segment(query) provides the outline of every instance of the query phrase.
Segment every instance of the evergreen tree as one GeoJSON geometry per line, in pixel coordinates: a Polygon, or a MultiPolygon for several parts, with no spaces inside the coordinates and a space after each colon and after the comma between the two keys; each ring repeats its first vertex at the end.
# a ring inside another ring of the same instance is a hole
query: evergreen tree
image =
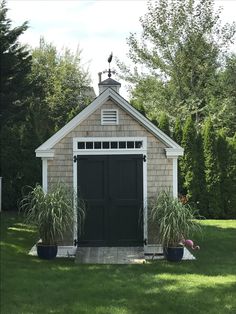
{"type": "Polygon", "coordinates": [[[196,145],[196,178],[197,183],[196,192],[196,207],[198,208],[201,215],[204,216],[206,215],[208,207],[208,201],[206,189],[205,170],[204,158],[203,149],[203,141],[201,132],[197,132],[196,145]]]}
{"type": "Polygon", "coordinates": [[[173,133],[173,138],[180,146],[182,142],[182,140],[183,134],[181,121],[178,117],[175,122],[173,133]]]}
{"type": "Polygon", "coordinates": [[[222,206],[220,188],[219,168],[217,156],[216,136],[211,120],[207,119],[204,125],[203,132],[203,143],[204,157],[205,169],[206,187],[208,203],[208,218],[220,218],[223,216],[222,211],[222,206]]]}
{"type": "Polygon", "coordinates": [[[20,145],[21,141],[21,132],[20,134],[21,124],[16,122],[14,125],[10,126],[6,124],[1,127],[1,165],[2,187],[2,204],[3,210],[10,209],[16,209],[16,199],[20,197],[21,193],[21,179],[23,175],[21,165],[23,159],[20,145]]]}
{"type": "Polygon", "coordinates": [[[1,41],[0,50],[0,84],[1,88],[0,92],[1,108],[0,124],[6,123],[11,123],[23,119],[27,109],[25,102],[25,98],[29,85],[27,77],[30,71],[31,63],[31,57],[29,52],[26,47],[21,45],[18,40],[19,36],[23,34],[28,29],[27,22],[24,23],[20,26],[12,28],[11,21],[7,17],[6,1],[2,1],[0,5],[0,43],[1,41]]]}
{"type": "Polygon", "coordinates": [[[16,200],[20,195],[22,186],[23,168],[24,159],[22,153],[21,145],[22,141],[22,131],[26,122],[26,117],[28,108],[26,100],[30,92],[28,77],[31,65],[31,57],[29,51],[19,43],[18,38],[27,30],[27,24],[26,22],[19,26],[13,28],[10,19],[7,18],[7,13],[6,2],[2,0],[0,7],[0,73],[0,84],[1,88],[0,92],[1,114],[0,118],[1,128],[1,154],[0,158],[1,170],[0,174],[3,178],[3,209],[16,209],[16,200]]]}
{"type": "Polygon", "coordinates": [[[231,138],[227,139],[225,130],[221,130],[218,135],[217,140],[217,155],[219,163],[219,171],[220,185],[222,205],[222,212],[223,218],[236,218],[236,198],[235,194],[236,188],[236,153],[235,138],[231,138]]]}
{"type": "Polygon", "coordinates": [[[169,118],[168,117],[166,113],[165,112],[161,112],[158,120],[158,126],[163,132],[169,136],[170,136],[169,118]]]}
{"type": "Polygon", "coordinates": [[[234,136],[234,137],[228,139],[229,157],[228,177],[229,182],[228,189],[228,197],[229,197],[227,201],[227,210],[226,214],[227,218],[236,219],[236,192],[235,194],[236,188],[236,132],[234,136]]]}
{"type": "MultiPolygon", "coordinates": [[[[175,122],[174,128],[173,131],[173,139],[180,145],[181,145],[182,141],[183,134],[181,122],[179,118],[177,118],[175,122]]],[[[183,161],[183,157],[179,157],[178,162],[178,190],[179,194],[184,194],[183,185],[183,178],[181,168],[181,166],[180,166],[183,161]]]]}
{"type": "Polygon", "coordinates": [[[217,137],[217,155],[219,166],[219,178],[221,195],[222,205],[222,213],[223,218],[225,218],[227,214],[228,201],[230,198],[229,192],[230,192],[229,186],[230,182],[228,175],[229,173],[229,150],[228,143],[226,137],[226,136],[223,130],[220,131],[217,137]]]}
{"type": "Polygon", "coordinates": [[[193,120],[189,115],[186,121],[183,128],[182,146],[184,149],[184,155],[180,164],[181,171],[183,176],[183,186],[185,190],[190,201],[196,203],[197,201],[197,195],[199,194],[198,190],[197,173],[196,147],[196,139],[197,135],[193,120]]]}

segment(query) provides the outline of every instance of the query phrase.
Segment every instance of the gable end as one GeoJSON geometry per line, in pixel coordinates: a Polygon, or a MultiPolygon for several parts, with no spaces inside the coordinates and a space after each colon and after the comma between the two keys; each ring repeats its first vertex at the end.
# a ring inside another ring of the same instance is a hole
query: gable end
{"type": "MultiPolygon", "coordinates": [[[[166,150],[166,156],[172,158],[183,154],[183,148],[180,146],[167,135],[159,129],[151,122],[140,113],[133,107],[119,94],[112,89],[108,88],[102,93],[88,106],[56,133],[50,138],[35,150],[37,157],[46,157],[46,152],[50,153],[50,157],[53,157],[53,153],[52,148],[56,144],[64,137],[83,121],[88,118],[91,114],[105,103],[109,99],[115,102],[115,103],[129,114],[138,122],[168,147],[166,150]]],[[[109,116],[108,120],[118,123],[118,115],[115,121],[115,116],[113,111],[113,115],[109,116]]]]}

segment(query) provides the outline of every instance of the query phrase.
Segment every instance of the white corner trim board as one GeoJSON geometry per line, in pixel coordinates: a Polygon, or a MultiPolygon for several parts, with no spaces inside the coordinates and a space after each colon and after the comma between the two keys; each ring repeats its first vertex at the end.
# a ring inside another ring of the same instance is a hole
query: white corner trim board
{"type": "Polygon", "coordinates": [[[45,193],[47,193],[48,187],[48,167],[47,158],[42,158],[42,186],[45,193]]]}
{"type": "MultiPolygon", "coordinates": [[[[105,103],[108,99],[112,99],[115,103],[128,113],[135,119],[155,136],[162,142],[169,146],[169,149],[175,149],[175,153],[177,156],[183,154],[183,150],[181,146],[180,146],[167,135],[155,126],[146,118],[133,107],[119,94],[112,89],[108,88],[102,93],[87,107],[75,117],[56,133],[50,138],[35,150],[37,157],[53,157],[53,151],[51,150],[56,143],[57,143],[77,126],[96,110],[105,103]]],[[[171,151],[167,152],[167,154],[171,154],[171,151]]]]}
{"type": "Polygon", "coordinates": [[[178,160],[177,158],[173,158],[173,197],[176,198],[178,197],[178,160]]]}

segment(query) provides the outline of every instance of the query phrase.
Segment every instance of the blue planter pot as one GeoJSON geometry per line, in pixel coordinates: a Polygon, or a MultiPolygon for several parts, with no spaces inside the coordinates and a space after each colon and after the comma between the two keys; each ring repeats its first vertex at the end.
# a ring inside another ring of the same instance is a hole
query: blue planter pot
{"type": "Polygon", "coordinates": [[[39,258],[43,259],[47,259],[47,260],[55,258],[57,254],[58,249],[57,245],[45,245],[41,243],[38,243],[37,246],[37,253],[39,258]]]}
{"type": "Polygon", "coordinates": [[[182,260],[183,255],[184,251],[184,248],[182,247],[164,247],[163,249],[164,257],[169,261],[177,262],[182,260]]]}

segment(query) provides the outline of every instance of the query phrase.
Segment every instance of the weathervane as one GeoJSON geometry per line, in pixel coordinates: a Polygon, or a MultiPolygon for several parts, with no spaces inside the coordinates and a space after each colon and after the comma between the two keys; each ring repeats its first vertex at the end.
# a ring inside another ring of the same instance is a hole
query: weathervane
{"type": "Polygon", "coordinates": [[[109,79],[111,77],[111,73],[110,64],[112,60],[113,56],[113,55],[112,51],[110,55],[108,58],[109,67],[108,74],[109,79]]]}
{"type": "Polygon", "coordinates": [[[104,70],[104,71],[98,73],[99,77],[99,82],[101,82],[101,78],[102,74],[107,73],[108,73],[108,75],[109,79],[112,75],[112,74],[116,74],[116,71],[112,70],[111,71],[110,64],[113,58],[113,54],[111,51],[111,54],[109,56],[107,60],[109,64],[109,68],[108,70],[104,70]]]}

